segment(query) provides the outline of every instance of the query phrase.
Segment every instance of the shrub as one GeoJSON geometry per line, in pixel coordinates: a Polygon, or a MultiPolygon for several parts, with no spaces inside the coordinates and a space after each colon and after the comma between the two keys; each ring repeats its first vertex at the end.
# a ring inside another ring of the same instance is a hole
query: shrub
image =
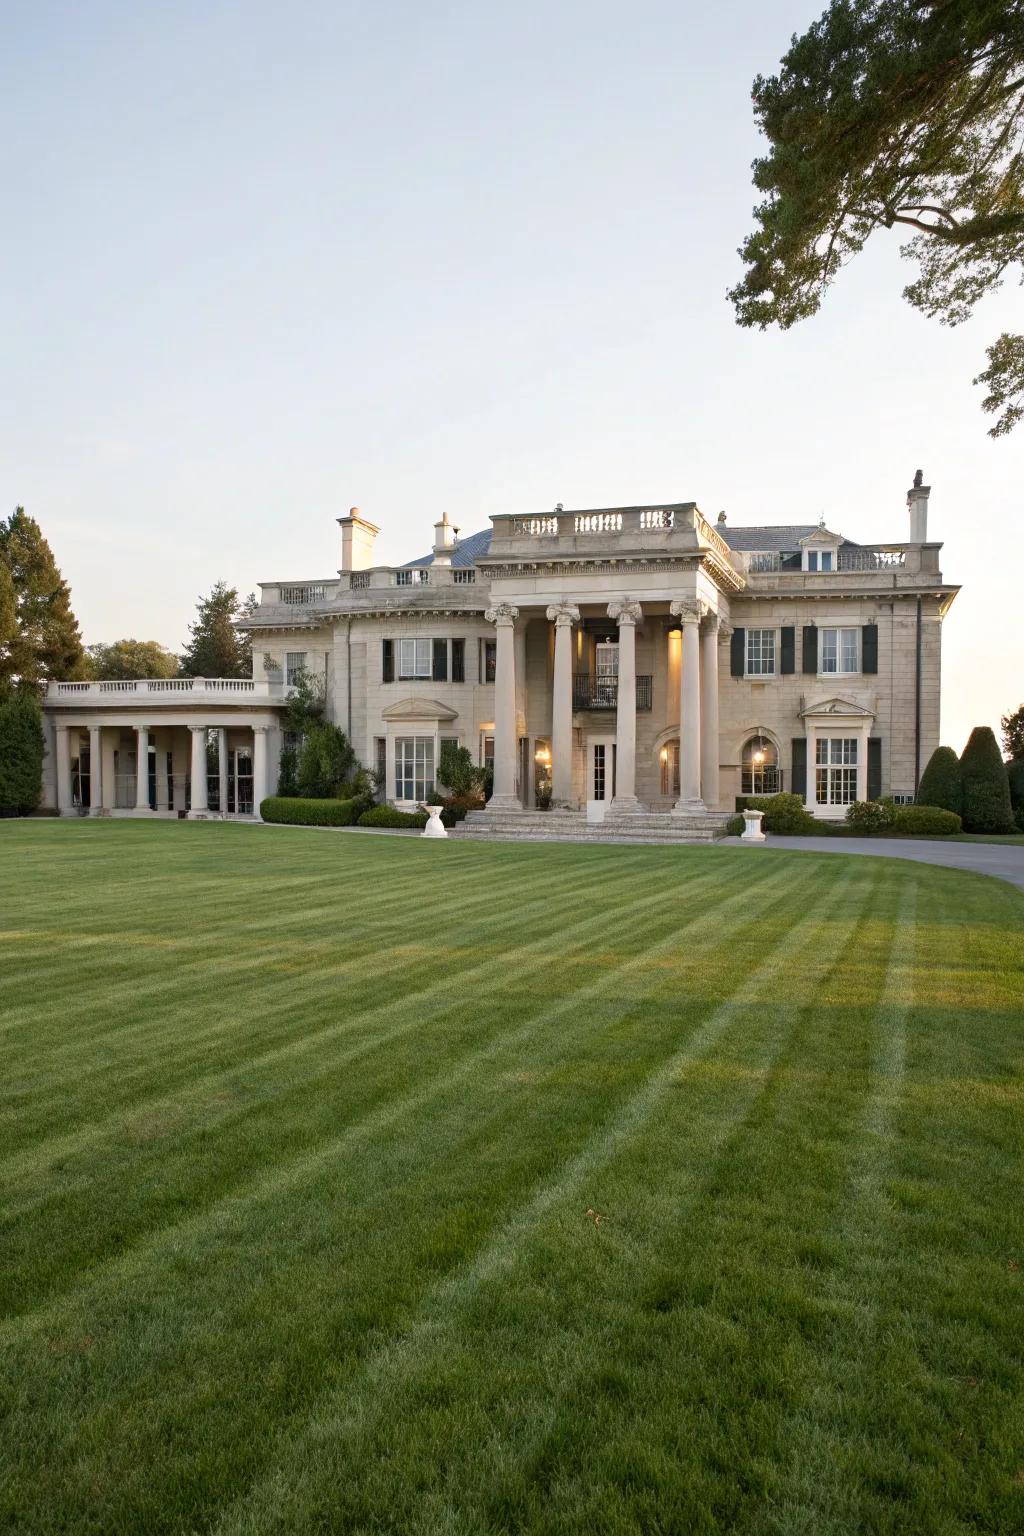
{"type": "Polygon", "coordinates": [[[869,834],[884,832],[894,827],[897,817],[896,807],[890,803],[879,801],[856,801],[848,807],[845,819],[847,824],[859,832],[869,834]]]}
{"type": "Polygon", "coordinates": [[[39,698],[34,688],[26,685],[19,687],[5,687],[0,693],[0,815],[28,814],[38,806],[42,791],[42,767],[45,747],[39,698]]]}
{"type": "Polygon", "coordinates": [[[932,754],[921,777],[916,796],[916,804],[940,809],[962,814],[962,779],[960,762],[952,748],[939,746],[932,754]]]}
{"type": "Polygon", "coordinates": [[[439,783],[447,787],[453,797],[465,798],[474,795],[481,798],[486,770],[474,763],[471,753],[466,747],[447,740],[441,747],[437,777],[439,783]]]}
{"type": "Polygon", "coordinates": [[[726,835],[731,836],[738,836],[742,835],[745,825],[744,817],[741,813],[737,813],[729,818],[726,824],[726,835]]]}
{"type": "Polygon", "coordinates": [[[1007,771],[993,732],[990,727],[976,727],[972,732],[960,760],[963,790],[962,813],[964,828],[970,832],[1005,833],[1017,830],[1012,811],[1007,771]]]}
{"type": "Polygon", "coordinates": [[[426,824],[428,818],[426,812],[405,812],[389,805],[378,805],[362,813],[358,819],[358,825],[368,827],[399,828],[415,828],[422,829],[426,824]]]}
{"type": "Polygon", "coordinates": [[[779,834],[797,835],[818,834],[821,830],[819,823],[807,810],[801,796],[791,793],[781,793],[776,795],[741,797],[737,802],[737,810],[748,808],[762,811],[764,815],[762,826],[764,831],[779,834]]]}
{"type": "Polygon", "coordinates": [[[358,766],[354,752],[344,732],[329,722],[319,721],[310,725],[299,749],[297,767],[297,785],[299,794],[307,798],[333,798],[340,787],[358,766]]]}
{"type": "Polygon", "coordinates": [[[286,796],[265,798],[260,807],[260,813],[263,820],[270,823],[319,826],[346,826],[355,823],[364,803],[353,799],[302,798],[286,796]]]}
{"type": "Polygon", "coordinates": [[[899,833],[930,837],[952,835],[960,831],[962,825],[961,818],[954,812],[933,806],[915,805],[897,807],[894,830],[899,833]]]}
{"type": "Polygon", "coordinates": [[[1024,759],[1018,759],[1007,764],[1007,773],[1010,792],[1011,804],[1016,825],[1019,830],[1024,832],[1024,759]]]}
{"type": "Polygon", "coordinates": [[[294,747],[288,746],[282,749],[279,762],[279,773],[277,791],[278,797],[294,797],[298,795],[297,774],[297,754],[294,747]]]}

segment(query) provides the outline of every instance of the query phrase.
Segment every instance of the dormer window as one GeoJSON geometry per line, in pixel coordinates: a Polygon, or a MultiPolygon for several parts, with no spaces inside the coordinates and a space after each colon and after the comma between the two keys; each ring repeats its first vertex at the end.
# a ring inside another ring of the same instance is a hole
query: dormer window
{"type": "Polygon", "coordinates": [[[830,573],[838,570],[838,548],[843,542],[842,536],[828,529],[822,519],[817,527],[811,534],[799,540],[801,555],[801,570],[810,573],[830,573]]]}
{"type": "Polygon", "coordinates": [[[805,569],[810,572],[829,572],[835,570],[835,551],[831,549],[810,549],[805,551],[805,569]]]}

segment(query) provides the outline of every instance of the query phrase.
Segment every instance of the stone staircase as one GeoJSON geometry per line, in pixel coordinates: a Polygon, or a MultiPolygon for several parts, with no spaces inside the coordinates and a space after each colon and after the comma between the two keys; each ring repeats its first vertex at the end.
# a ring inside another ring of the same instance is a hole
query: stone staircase
{"type": "Polygon", "coordinates": [[[708,844],[725,835],[727,813],[671,813],[645,810],[596,822],[588,822],[583,811],[559,810],[492,811],[487,808],[471,812],[449,835],[466,840],[551,841],[614,844],[708,844]]]}

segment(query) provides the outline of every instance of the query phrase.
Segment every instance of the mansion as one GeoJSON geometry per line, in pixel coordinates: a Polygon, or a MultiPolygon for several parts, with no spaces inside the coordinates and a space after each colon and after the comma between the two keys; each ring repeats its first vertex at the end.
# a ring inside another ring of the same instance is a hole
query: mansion
{"type": "Polygon", "coordinates": [[[377,527],[356,509],[340,519],[340,570],[332,577],[263,582],[259,606],[246,622],[254,640],[252,680],[183,679],[51,684],[44,704],[48,741],[46,802],[66,814],[258,815],[261,800],[276,790],[283,702],[300,671],[322,678],[329,718],[345,730],[362,762],[378,771],[388,802],[411,807],[433,799],[441,746],[452,739],[493,770],[493,794],[477,825],[540,825],[537,812],[555,810],[559,826],[664,824],[681,834],[716,826],[742,795],[795,791],[819,817],[842,817],[851,801],[885,795],[912,801],[923,765],[939,742],[941,622],[958,589],[942,580],[939,544],[928,541],[928,491],[919,473],[907,497],[909,525],[891,544],[863,545],[823,525],[733,527],[722,513],[712,525],[693,503],[493,516],[490,528],[463,538],[445,515],[434,526],[431,552],[398,567],[374,563],[377,527]]]}

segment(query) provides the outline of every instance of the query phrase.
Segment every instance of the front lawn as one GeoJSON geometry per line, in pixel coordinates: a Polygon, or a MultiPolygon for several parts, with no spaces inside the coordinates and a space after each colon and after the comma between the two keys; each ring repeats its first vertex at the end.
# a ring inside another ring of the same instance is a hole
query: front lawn
{"type": "Polygon", "coordinates": [[[11,1533],[432,1533],[467,1536],[507,1533],[997,1533],[1024,1523],[1024,1234],[1020,1180],[1024,995],[1024,895],[999,881],[897,860],[781,852],[759,861],[747,849],[445,843],[215,824],[43,821],[0,824],[0,987],[4,1068],[0,1117],[0,1526],[11,1533]]]}

